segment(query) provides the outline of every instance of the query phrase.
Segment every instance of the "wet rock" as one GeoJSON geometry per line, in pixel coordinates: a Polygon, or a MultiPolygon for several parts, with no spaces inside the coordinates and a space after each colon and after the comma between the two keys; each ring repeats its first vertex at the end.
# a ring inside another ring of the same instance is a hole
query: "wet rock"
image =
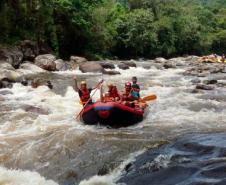
{"type": "Polygon", "coordinates": [[[86,58],[77,56],[71,56],[70,58],[70,62],[79,64],[88,62],[88,60],[86,58]]]}
{"type": "Polygon", "coordinates": [[[13,93],[11,91],[7,90],[1,90],[0,93],[2,95],[10,95],[8,94],[12,95],[13,93]]]}
{"type": "Polygon", "coordinates": [[[43,79],[37,78],[36,78],[32,80],[31,84],[32,88],[38,88],[40,86],[46,86],[50,88],[51,90],[53,87],[53,86],[51,82],[52,81],[47,81],[43,79]]]}
{"type": "Polygon", "coordinates": [[[129,66],[124,63],[120,63],[119,65],[118,63],[118,67],[123,70],[125,70],[129,69],[129,66]]]}
{"type": "Polygon", "coordinates": [[[35,64],[41,68],[49,71],[55,71],[56,69],[56,65],[54,61],[56,60],[56,57],[54,55],[50,54],[43,54],[45,55],[40,55],[35,58],[35,64]]]}
{"type": "Polygon", "coordinates": [[[49,111],[45,109],[41,108],[31,105],[24,105],[22,108],[27,112],[29,112],[40,115],[48,115],[49,113],[49,111]]]}
{"type": "Polygon", "coordinates": [[[196,62],[201,58],[197,56],[187,56],[189,57],[185,57],[184,60],[187,61],[192,62],[196,62]]]}
{"type": "Polygon", "coordinates": [[[190,81],[194,84],[200,83],[202,81],[198,78],[195,78],[190,81]]]}
{"type": "Polygon", "coordinates": [[[105,69],[115,69],[115,67],[113,63],[107,62],[100,62],[100,65],[105,69]]]}
{"type": "Polygon", "coordinates": [[[167,63],[169,62],[166,63],[162,66],[166,69],[172,68],[176,68],[175,65],[174,65],[171,63],[167,63]]]}
{"type": "Polygon", "coordinates": [[[159,57],[160,58],[156,58],[154,61],[157,63],[165,63],[167,60],[165,58],[159,57]]]}
{"type": "Polygon", "coordinates": [[[11,82],[15,82],[20,80],[22,76],[22,74],[14,70],[8,70],[0,69],[0,81],[4,79],[7,80],[11,82]]]}
{"type": "Polygon", "coordinates": [[[12,88],[13,85],[12,82],[9,81],[5,79],[3,80],[1,80],[0,83],[0,88],[12,88]]]}
{"type": "Polygon", "coordinates": [[[201,77],[205,77],[209,74],[207,73],[200,73],[196,76],[201,77]]]}
{"type": "Polygon", "coordinates": [[[38,66],[28,62],[21,64],[20,69],[16,70],[24,74],[35,73],[42,73],[47,71],[39,67],[38,66]]]}
{"type": "Polygon", "coordinates": [[[104,68],[97,62],[87,62],[79,65],[79,69],[84,73],[90,72],[95,73],[102,73],[104,72],[104,68]]]}
{"type": "Polygon", "coordinates": [[[212,90],[215,88],[212,86],[202,84],[198,84],[196,87],[196,89],[207,90],[212,90]]]}
{"type": "Polygon", "coordinates": [[[217,84],[219,82],[215,79],[207,79],[209,80],[204,80],[203,83],[207,85],[212,84],[217,84]]]}
{"type": "Polygon", "coordinates": [[[20,43],[20,47],[24,57],[23,59],[26,60],[33,61],[38,54],[39,54],[39,48],[37,43],[33,41],[29,40],[25,40],[20,43]]]}
{"type": "Polygon", "coordinates": [[[62,59],[59,59],[55,61],[56,66],[56,70],[60,71],[64,71],[68,70],[68,66],[67,65],[62,59]]]}
{"type": "Polygon", "coordinates": [[[1,61],[11,64],[14,68],[18,68],[21,63],[23,59],[23,53],[18,49],[20,48],[14,47],[12,48],[0,48],[0,61],[1,61]]]}
{"type": "Polygon", "coordinates": [[[2,63],[0,60],[0,69],[13,70],[15,70],[15,68],[10,64],[3,61],[2,63]]]}
{"type": "Polygon", "coordinates": [[[118,71],[113,70],[107,71],[105,69],[103,73],[105,74],[112,75],[117,75],[122,74],[118,71]]]}
{"type": "Polygon", "coordinates": [[[123,61],[122,63],[130,67],[137,67],[136,63],[132,60],[130,61],[123,61]]]}

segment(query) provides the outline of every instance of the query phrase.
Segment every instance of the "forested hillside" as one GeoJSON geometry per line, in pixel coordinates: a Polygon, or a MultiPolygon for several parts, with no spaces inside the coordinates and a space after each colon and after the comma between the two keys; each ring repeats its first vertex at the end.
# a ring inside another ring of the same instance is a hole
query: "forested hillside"
{"type": "Polygon", "coordinates": [[[200,55],[213,52],[220,54],[225,53],[226,49],[226,0],[126,0],[26,0],[0,0],[0,45],[10,45],[15,44],[22,40],[27,39],[35,40],[39,42],[44,41],[51,46],[54,51],[61,57],[66,58],[72,54],[83,55],[89,58],[96,59],[104,57],[112,57],[116,56],[120,58],[145,57],[150,58],[158,56],[168,57],[186,54],[195,54],[200,55]]]}

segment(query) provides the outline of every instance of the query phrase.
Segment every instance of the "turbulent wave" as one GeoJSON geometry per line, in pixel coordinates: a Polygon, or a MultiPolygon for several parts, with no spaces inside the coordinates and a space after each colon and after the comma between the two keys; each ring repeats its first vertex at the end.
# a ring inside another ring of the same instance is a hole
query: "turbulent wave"
{"type": "Polygon", "coordinates": [[[3,167],[0,167],[0,184],[3,185],[58,185],[57,183],[51,180],[47,180],[43,177],[41,176],[36,172],[27,171],[15,170],[10,170],[3,167]]]}

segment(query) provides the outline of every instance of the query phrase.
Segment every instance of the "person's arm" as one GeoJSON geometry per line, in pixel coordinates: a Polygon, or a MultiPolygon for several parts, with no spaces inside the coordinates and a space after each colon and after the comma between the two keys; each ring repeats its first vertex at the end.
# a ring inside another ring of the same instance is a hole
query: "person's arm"
{"type": "Polygon", "coordinates": [[[80,91],[79,90],[77,82],[77,78],[75,77],[73,78],[75,83],[73,87],[76,92],[80,91]]]}

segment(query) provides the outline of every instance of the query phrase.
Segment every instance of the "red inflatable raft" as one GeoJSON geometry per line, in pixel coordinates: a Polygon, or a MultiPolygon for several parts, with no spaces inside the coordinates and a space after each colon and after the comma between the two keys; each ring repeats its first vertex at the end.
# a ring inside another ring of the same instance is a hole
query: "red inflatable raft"
{"type": "Polygon", "coordinates": [[[144,116],[145,111],[139,108],[133,108],[114,102],[105,102],[107,103],[101,102],[97,102],[84,108],[84,110],[81,115],[81,117],[84,123],[87,124],[91,125],[98,124],[108,125],[114,127],[120,127],[132,125],[142,121],[144,116]]]}

